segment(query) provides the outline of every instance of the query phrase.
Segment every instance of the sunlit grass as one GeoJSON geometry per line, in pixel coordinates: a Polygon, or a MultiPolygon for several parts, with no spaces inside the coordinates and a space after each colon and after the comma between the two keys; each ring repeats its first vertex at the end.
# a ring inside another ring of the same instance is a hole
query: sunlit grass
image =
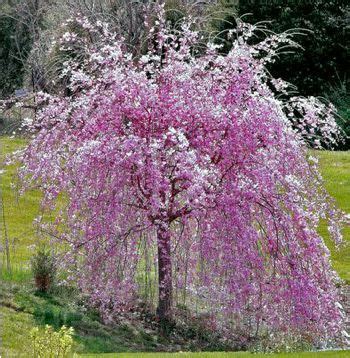
{"type": "MultiPolygon", "coordinates": [[[[325,182],[325,186],[328,191],[335,199],[338,207],[348,214],[350,214],[350,151],[344,152],[320,151],[316,153],[320,161],[320,168],[325,182]]],[[[327,245],[331,252],[332,264],[335,270],[337,271],[341,278],[350,283],[350,226],[345,227],[343,231],[344,239],[344,243],[340,248],[336,248],[333,242],[330,241],[326,225],[323,223],[320,228],[320,233],[325,239],[327,245]]]]}
{"type": "Polygon", "coordinates": [[[13,264],[12,266],[11,264],[11,269],[9,270],[5,267],[2,268],[0,277],[2,281],[7,282],[13,282],[18,283],[31,281],[32,275],[30,268],[26,265],[27,266],[17,264],[13,264]]]}
{"type": "Polygon", "coordinates": [[[4,137],[0,137],[0,163],[1,175],[0,186],[4,207],[4,218],[1,218],[3,232],[6,230],[9,241],[10,249],[10,262],[12,267],[27,269],[28,263],[31,253],[29,246],[35,242],[36,232],[33,223],[34,218],[39,214],[39,201],[40,195],[38,192],[30,191],[23,196],[18,196],[18,190],[11,187],[11,183],[16,183],[16,165],[5,166],[4,161],[7,155],[19,149],[25,145],[25,141],[23,139],[4,137]]]}
{"type": "Polygon", "coordinates": [[[32,315],[28,313],[16,311],[12,308],[1,306],[0,308],[1,330],[1,337],[0,356],[5,357],[30,357],[29,351],[30,347],[30,337],[29,332],[35,326],[34,320],[32,315]]]}
{"type": "Polygon", "coordinates": [[[274,358],[315,358],[319,357],[324,358],[343,358],[350,357],[350,351],[327,351],[325,352],[312,352],[290,353],[263,354],[244,352],[200,352],[194,353],[190,352],[168,353],[125,353],[97,354],[79,355],[79,357],[90,358],[149,358],[153,357],[158,358],[224,358],[265,358],[269,357],[274,358]]]}

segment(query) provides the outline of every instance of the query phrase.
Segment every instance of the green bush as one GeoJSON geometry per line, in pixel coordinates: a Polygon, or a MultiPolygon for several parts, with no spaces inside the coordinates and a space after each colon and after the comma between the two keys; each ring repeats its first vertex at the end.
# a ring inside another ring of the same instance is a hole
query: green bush
{"type": "Polygon", "coordinates": [[[38,291],[43,292],[47,292],[53,284],[55,279],[57,269],[56,264],[56,260],[54,254],[49,250],[45,248],[39,248],[32,258],[31,261],[31,265],[36,287],[37,287],[38,291]]]}
{"type": "Polygon", "coordinates": [[[37,327],[33,328],[31,332],[31,340],[32,358],[65,358],[71,356],[73,340],[72,336],[73,336],[74,331],[72,327],[68,328],[63,325],[57,333],[50,325],[46,325],[44,330],[41,330],[37,327]]]}

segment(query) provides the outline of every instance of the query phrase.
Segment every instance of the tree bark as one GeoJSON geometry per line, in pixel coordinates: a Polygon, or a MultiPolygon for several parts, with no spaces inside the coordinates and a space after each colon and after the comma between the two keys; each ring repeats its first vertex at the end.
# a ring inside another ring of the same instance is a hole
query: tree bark
{"type": "Polygon", "coordinates": [[[158,255],[158,278],[159,296],[157,312],[161,324],[166,324],[172,320],[172,263],[171,256],[170,233],[169,225],[164,223],[163,223],[158,226],[157,231],[158,255]]]}

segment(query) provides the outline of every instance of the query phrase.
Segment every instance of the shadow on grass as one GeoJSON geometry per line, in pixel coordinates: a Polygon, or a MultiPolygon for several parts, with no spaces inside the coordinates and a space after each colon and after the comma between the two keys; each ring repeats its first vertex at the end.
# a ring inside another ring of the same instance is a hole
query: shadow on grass
{"type": "Polygon", "coordinates": [[[52,292],[46,293],[37,292],[30,283],[17,285],[12,282],[1,281],[0,291],[6,296],[6,306],[10,307],[17,312],[23,312],[31,314],[36,325],[41,326],[48,325],[52,326],[57,330],[63,325],[74,328],[75,351],[79,353],[94,353],[125,352],[152,351],[156,350],[157,346],[152,336],[141,330],[136,330],[131,326],[120,324],[111,326],[104,324],[95,310],[86,307],[83,301],[77,300],[78,292],[74,289],[67,287],[56,288],[52,292]]]}

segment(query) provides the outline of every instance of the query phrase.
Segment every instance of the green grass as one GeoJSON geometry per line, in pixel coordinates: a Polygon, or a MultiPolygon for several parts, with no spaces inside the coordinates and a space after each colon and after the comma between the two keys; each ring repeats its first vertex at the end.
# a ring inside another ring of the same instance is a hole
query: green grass
{"type": "Polygon", "coordinates": [[[81,355],[78,357],[91,358],[135,358],[149,358],[153,357],[160,358],[226,358],[274,358],[319,358],[317,357],[326,358],[343,358],[350,357],[350,351],[327,351],[325,352],[312,352],[290,353],[262,354],[253,353],[245,352],[203,352],[191,353],[187,352],[171,353],[129,353],[107,354],[101,354],[95,355],[91,354],[85,355],[81,355]]]}
{"type": "MultiPolygon", "coordinates": [[[[348,214],[350,214],[350,151],[346,152],[342,152],[318,151],[317,155],[320,161],[320,166],[321,172],[325,181],[325,186],[328,191],[335,199],[338,207],[348,214]]],[[[320,233],[325,239],[327,245],[331,252],[332,264],[334,268],[338,273],[340,277],[350,284],[350,226],[345,227],[343,231],[344,239],[344,243],[338,248],[336,248],[333,242],[329,238],[329,237],[326,225],[323,223],[320,227],[320,233]]]]}
{"type": "MultiPolygon", "coordinates": [[[[3,171],[0,182],[0,187],[4,202],[4,209],[5,223],[10,243],[11,251],[11,263],[14,268],[24,270],[28,269],[29,259],[31,255],[31,251],[29,247],[35,242],[36,232],[32,222],[39,213],[39,203],[40,193],[32,191],[27,192],[25,196],[19,197],[16,190],[11,188],[11,183],[16,183],[16,168],[14,165],[8,166],[1,165],[0,167],[3,171]]],[[[11,153],[19,149],[25,145],[25,140],[16,138],[14,139],[7,137],[0,137],[0,162],[2,163],[5,159],[6,155],[11,153]]],[[[2,217],[2,226],[4,225],[2,217]]]]}
{"type": "Polygon", "coordinates": [[[81,302],[77,302],[77,292],[68,287],[57,288],[50,294],[41,294],[36,292],[30,283],[14,283],[1,281],[0,286],[0,313],[4,331],[1,331],[2,339],[6,344],[0,354],[10,349],[14,352],[24,352],[24,347],[29,345],[29,331],[36,326],[43,326],[47,324],[58,330],[63,325],[74,328],[75,332],[74,337],[75,344],[74,348],[77,353],[117,352],[152,351],[162,342],[161,336],[156,340],[150,335],[144,332],[143,327],[136,327],[131,324],[121,324],[113,326],[103,324],[98,314],[93,310],[84,308],[81,302]],[[16,332],[17,337],[12,337],[11,332],[16,332]],[[20,341],[18,337],[24,337],[20,341]]]}
{"type": "MultiPolygon", "coordinates": [[[[29,259],[32,253],[30,247],[37,239],[37,234],[33,225],[33,220],[40,212],[40,193],[34,191],[28,192],[22,197],[18,197],[15,190],[11,189],[11,182],[16,180],[16,166],[0,167],[4,171],[1,175],[0,186],[4,200],[6,226],[11,246],[11,273],[4,266],[4,259],[1,263],[0,278],[0,305],[2,346],[0,350],[0,355],[20,357],[28,345],[29,330],[37,325],[50,324],[57,328],[63,324],[72,326],[76,328],[75,347],[78,353],[88,353],[81,357],[170,357],[265,357],[266,355],[243,353],[180,353],[176,354],[154,353],[136,353],[132,354],[122,353],[98,354],[102,352],[150,351],[159,349],[164,342],[155,342],[153,337],[141,330],[137,331],[132,327],[126,326],[110,327],[102,324],[95,313],[88,311],[84,311],[74,303],[67,292],[56,293],[55,295],[36,295],[33,289],[29,267],[29,259]]],[[[350,214],[350,152],[326,152],[315,152],[320,159],[321,168],[327,190],[335,199],[339,207],[350,214]]],[[[329,239],[326,226],[322,223],[320,230],[331,252],[332,263],[342,279],[350,283],[350,227],[344,229],[345,244],[340,248],[335,248],[333,243],[329,239]]],[[[5,156],[25,145],[25,140],[16,138],[0,137],[0,163],[4,160],[5,156]]],[[[280,358],[285,357],[350,357],[350,352],[341,352],[303,353],[272,355],[280,358]]]]}
{"type": "Polygon", "coordinates": [[[35,323],[32,315],[28,313],[15,311],[11,308],[5,307],[1,307],[0,311],[1,331],[1,338],[0,357],[28,357],[27,350],[30,345],[30,341],[29,332],[33,327],[35,323]]]}

